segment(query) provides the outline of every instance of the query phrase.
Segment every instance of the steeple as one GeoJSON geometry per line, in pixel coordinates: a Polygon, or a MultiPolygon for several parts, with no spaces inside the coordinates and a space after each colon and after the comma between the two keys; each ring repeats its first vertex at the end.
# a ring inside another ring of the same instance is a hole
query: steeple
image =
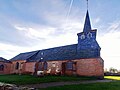
{"type": "Polygon", "coordinates": [[[97,41],[96,40],[96,36],[97,30],[96,29],[92,30],[89,16],[88,7],[88,0],[87,1],[87,11],[86,15],[85,20],[83,31],[83,32],[77,34],[78,36],[77,52],[78,56],[80,56],[82,58],[96,58],[100,57],[100,51],[101,49],[97,41]]]}
{"type": "Polygon", "coordinates": [[[83,32],[87,32],[91,30],[91,25],[89,15],[88,9],[87,11],[85,21],[84,25],[83,32]]]}

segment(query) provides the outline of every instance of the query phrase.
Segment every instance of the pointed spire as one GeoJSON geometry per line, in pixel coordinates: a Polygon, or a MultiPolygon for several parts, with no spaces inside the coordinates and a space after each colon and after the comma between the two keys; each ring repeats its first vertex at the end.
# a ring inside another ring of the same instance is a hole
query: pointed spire
{"type": "Polygon", "coordinates": [[[87,11],[85,20],[83,32],[87,32],[91,30],[91,25],[89,15],[88,9],[87,11]]]}

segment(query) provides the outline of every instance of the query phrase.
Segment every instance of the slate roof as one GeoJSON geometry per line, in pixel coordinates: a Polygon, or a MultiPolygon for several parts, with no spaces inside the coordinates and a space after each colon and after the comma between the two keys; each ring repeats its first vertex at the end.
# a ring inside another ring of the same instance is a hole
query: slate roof
{"type": "Polygon", "coordinates": [[[82,41],[80,46],[79,44],[78,55],[77,53],[78,57],[79,58],[96,58],[100,57],[100,51],[101,49],[99,45],[96,40],[92,39],[88,39],[84,40],[83,43],[82,41]]]}
{"type": "Polygon", "coordinates": [[[77,44],[72,44],[74,45],[70,45],[58,47],[47,49],[43,50],[39,50],[39,53],[38,54],[33,56],[34,57],[29,58],[28,61],[32,61],[37,60],[46,61],[50,60],[48,61],[53,60],[70,60],[75,59],[75,58],[77,51],[77,44]]]}
{"type": "Polygon", "coordinates": [[[35,61],[43,61],[58,60],[71,60],[76,58],[77,48],[77,44],[72,44],[74,45],[70,45],[58,47],[47,49],[41,50],[30,52],[22,53],[18,55],[11,59],[12,60],[27,60],[28,62],[35,61]]]}
{"type": "Polygon", "coordinates": [[[85,39],[85,40],[81,42],[80,49],[86,49],[90,48],[95,49],[99,49],[100,50],[101,49],[99,45],[95,39],[85,39]]]}
{"type": "Polygon", "coordinates": [[[89,15],[88,9],[87,11],[85,21],[84,25],[83,32],[87,32],[91,30],[91,25],[89,15]]]}
{"type": "Polygon", "coordinates": [[[27,60],[28,59],[37,53],[39,51],[33,51],[31,52],[21,53],[18,55],[10,59],[11,60],[27,60]]]}
{"type": "Polygon", "coordinates": [[[8,60],[2,57],[0,57],[0,62],[10,63],[11,61],[8,60]]]}

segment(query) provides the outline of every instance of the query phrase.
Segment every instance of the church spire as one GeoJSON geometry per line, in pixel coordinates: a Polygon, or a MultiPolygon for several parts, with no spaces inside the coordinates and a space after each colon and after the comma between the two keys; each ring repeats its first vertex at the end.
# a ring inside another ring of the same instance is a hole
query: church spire
{"type": "Polygon", "coordinates": [[[89,15],[88,9],[87,11],[85,21],[84,25],[83,32],[87,32],[91,30],[91,25],[89,15]]]}
{"type": "Polygon", "coordinates": [[[86,0],[87,2],[87,11],[85,21],[84,25],[83,32],[87,32],[91,30],[91,25],[89,16],[88,7],[88,0],[86,0]]]}

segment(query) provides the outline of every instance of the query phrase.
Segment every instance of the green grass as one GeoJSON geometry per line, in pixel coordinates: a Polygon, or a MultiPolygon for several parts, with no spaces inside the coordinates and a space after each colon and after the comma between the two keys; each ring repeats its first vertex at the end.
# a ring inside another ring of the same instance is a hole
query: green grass
{"type": "Polygon", "coordinates": [[[120,90],[120,82],[109,82],[105,83],[99,83],[87,84],[73,85],[68,85],[55,87],[51,87],[43,89],[39,89],[42,90],[120,90]]]}
{"type": "Polygon", "coordinates": [[[83,77],[69,76],[51,76],[37,77],[29,75],[0,75],[0,82],[2,82],[14,84],[20,85],[23,84],[35,84],[39,83],[52,82],[68,81],[72,81],[87,80],[92,80],[96,78],[87,77],[83,77]]]}
{"type": "MultiPolygon", "coordinates": [[[[82,80],[80,81],[87,80],[95,80],[96,78],[87,77],[83,77],[69,76],[53,76],[37,77],[29,75],[0,75],[0,82],[2,82],[14,84],[20,85],[23,84],[35,84],[39,83],[52,82],[68,81],[78,81],[82,80]]],[[[101,83],[94,83],[88,84],[72,85],[67,85],[63,86],[51,87],[43,89],[41,90],[68,90],[66,89],[73,90],[120,90],[120,76],[105,76],[105,79],[108,79],[117,80],[113,82],[101,83]]]]}
{"type": "Polygon", "coordinates": [[[115,80],[117,81],[102,83],[96,83],[86,84],[72,85],[59,86],[55,87],[51,87],[43,89],[41,90],[120,90],[120,76],[105,76],[104,78],[106,79],[115,80]]]}

